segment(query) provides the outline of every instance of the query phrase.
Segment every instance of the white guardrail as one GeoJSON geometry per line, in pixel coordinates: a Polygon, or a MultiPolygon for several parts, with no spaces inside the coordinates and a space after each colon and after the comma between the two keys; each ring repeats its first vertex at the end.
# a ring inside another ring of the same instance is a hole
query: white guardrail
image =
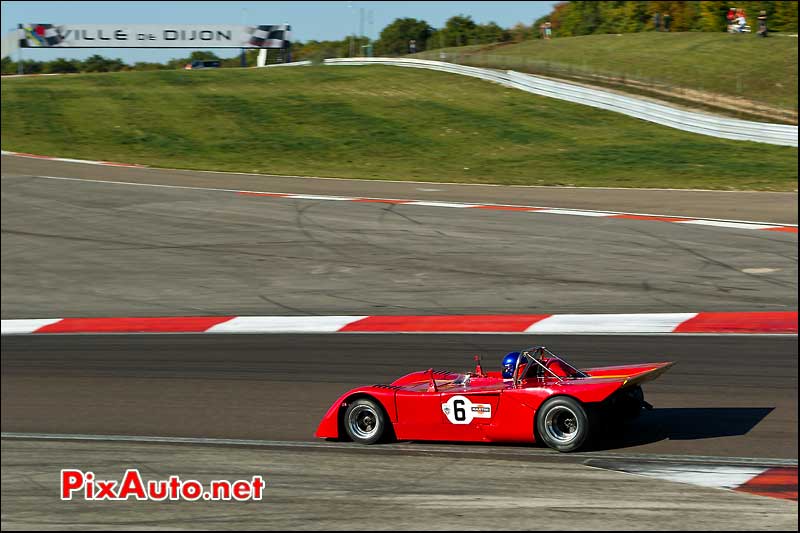
{"type": "Polygon", "coordinates": [[[308,60],[295,62],[285,63],[278,63],[269,65],[265,65],[261,68],[289,67],[298,66],[308,66],[312,65],[312,61],[308,60]]]}
{"type": "MultiPolygon", "coordinates": [[[[641,99],[513,71],[505,71],[472,67],[437,61],[397,58],[337,58],[324,60],[325,65],[367,65],[374,64],[429,69],[459,74],[479,78],[531,93],[616,112],[651,122],[685,131],[722,138],[798,147],[798,126],[756,122],[716,116],[684,110],[641,99]]],[[[310,64],[301,61],[297,66],[310,64]]]]}

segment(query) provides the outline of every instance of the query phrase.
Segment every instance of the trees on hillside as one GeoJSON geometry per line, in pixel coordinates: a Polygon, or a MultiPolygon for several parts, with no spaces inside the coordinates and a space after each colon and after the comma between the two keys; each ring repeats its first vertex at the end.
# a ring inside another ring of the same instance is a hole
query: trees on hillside
{"type": "Polygon", "coordinates": [[[81,60],[58,58],[54,60],[43,64],[42,73],[76,73],[81,71],[81,60]]]}
{"type": "Polygon", "coordinates": [[[425,50],[428,41],[434,30],[426,21],[413,18],[398,18],[382,30],[379,38],[375,45],[375,52],[379,55],[401,55],[409,53],[409,42],[413,40],[416,44],[416,51],[420,52],[425,50]]]}
{"type": "Polygon", "coordinates": [[[427,49],[478,44],[486,44],[511,41],[515,37],[520,40],[524,40],[530,33],[530,29],[521,24],[514,30],[504,29],[495,22],[491,21],[484,24],[477,24],[469,15],[457,15],[448,19],[443,28],[437,30],[431,27],[426,21],[409,18],[397,18],[381,32],[380,37],[375,44],[375,55],[404,55],[409,53],[409,41],[415,41],[417,53],[427,49]]]}
{"type": "Polygon", "coordinates": [[[700,2],[699,17],[699,29],[708,32],[717,32],[726,31],[727,25],[727,21],[726,16],[729,8],[728,2],[722,1],[706,1],[700,2]]]}
{"type": "Polygon", "coordinates": [[[797,2],[785,1],[779,1],[777,2],[762,2],[765,3],[774,4],[772,12],[767,15],[771,17],[769,25],[777,30],[798,32],[798,7],[797,2]]]}
{"type": "Polygon", "coordinates": [[[670,20],[669,31],[677,32],[696,31],[725,31],[727,25],[725,16],[729,8],[734,7],[745,10],[749,19],[754,21],[761,10],[766,11],[769,27],[776,31],[798,31],[797,2],[782,1],[654,1],[575,1],[556,4],[550,14],[537,20],[534,27],[549,19],[557,36],[574,36],[605,33],[622,33],[655,30],[656,14],[661,19],[668,13],[670,20]]]}
{"type": "Polygon", "coordinates": [[[501,27],[493,21],[487,22],[489,23],[477,25],[475,33],[476,38],[481,44],[485,44],[499,42],[507,42],[511,40],[511,35],[510,31],[501,27]]]}
{"type": "Polygon", "coordinates": [[[0,65],[1,65],[1,69],[2,75],[12,75],[17,74],[18,70],[18,66],[16,62],[14,62],[9,56],[2,58],[0,65]]]}
{"type": "MultiPolygon", "coordinates": [[[[22,71],[26,74],[43,74],[74,73],[81,72],[83,68],[81,60],[73,59],[57,58],[57,59],[45,62],[33,60],[22,60],[22,71]]],[[[2,74],[5,75],[18,73],[19,64],[11,59],[10,56],[2,59],[2,74]]]]}
{"type": "Polygon", "coordinates": [[[346,37],[340,40],[329,40],[325,41],[311,40],[304,43],[300,42],[293,43],[292,48],[292,55],[293,61],[311,60],[317,62],[330,58],[351,56],[351,46],[355,55],[362,55],[363,46],[369,44],[369,38],[362,36],[358,37],[354,36],[352,37],[346,37]]]}
{"type": "Polygon", "coordinates": [[[81,71],[86,72],[114,72],[122,70],[127,66],[121,59],[115,58],[111,59],[95,54],[83,61],[81,71]]]}
{"type": "Polygon", "coordinates": [[[482,44],[489,44],[499,42],[510,42],[516,34],[518,39],[521,34],[525,34],[524,25],[515,27],[517,31],[503,28],[493,21],[483,24],[477,24],[469,15],[457,15],[448,19],[443,28],[435,31],[431,37],[429,48],[435,48],[482,44]]]}
{"type": "Polygon", "coordinates": [[[533,38],[535,34],[534,27],[528,26],[521,22],[517,22],[510,30],[508,30],[511,42],[517,43],[533,38]]]}
{"type": "Polygon", "coordinates": [[[443,30],[445,37],[445,46],[459,46],[478,43],[473,42],[477,36],[476,31],[477,25],[470,16],[459,15],[450,18],[446,22],[443,30]]]}
{"type": "Polygon", "coordinates": [[[201,61],[204,60],[220,60],[221,58],[211,51],[196,50],[191,52],[189,56],[188,61],[189,62],[197,60],[201,61]]]}
{"type": "MultiPolygon", "coordinates": [[[[413,18],[398,18],[383,29],[374,45],[374,55],[393,56],[409,54],[409,43],[414,40],[417,52],[438,48],[522,41],[541,37],[540,26],[550,21],[554,36],[575,36],[602,33],[628,33],[655,30],[656,13],[662,20],[664,14],[670,14],[670,32],[701,31],[712,32],[725,31],[727,24],[725,16],[730,7],[743,8],[752,25],[761,10],[766,11],[769,30],[774,31],[795,32],[799,29],[797,3],[790,1],[649,1],[566,1],[555,4],[551,13],[536,20],[530,26],[521,21],[508,30],[493,22],[478,24],[468,15],[460,14],[449,18],[441,29],[435,29],[426,21],[413,18]]],[[[59,58],[51,61],[24,60],[24,73],[112,72],[122,70],[178,69],[194,59],[219,59],[213,51],[193,51],[188,58],[176,58],[163,63],[139,62],[129,66],[119,59],[109,59],[96,54],[82,61],[59,58]]],[[[338,40],[293,42],[292,55],[295,61],[307,59],[320,60],[327,58],[365,55],[364,47],[372,42],[364,36],[352,36],[338,40]]],[[[13,74],[17,72],[18,64],[8,57],[2,60],[2,74],[13,74]]],[[[223,66],[239,66],[239,55],[221,60],[223,66]]],[[[255,63],[259,50],[247,50],[246,55],[249,66],[255,63]]]]}

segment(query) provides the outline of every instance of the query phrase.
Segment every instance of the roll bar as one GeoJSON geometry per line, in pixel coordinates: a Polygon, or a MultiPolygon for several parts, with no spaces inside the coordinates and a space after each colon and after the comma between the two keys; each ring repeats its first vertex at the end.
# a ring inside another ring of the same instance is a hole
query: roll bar
{"type": "Polygon", "coordinates": [[[521,358],[525,357],[528,361],[537,365],[545,372],[556,378],[559,382],[563,382],[565,378],[559,376],[549,368],[541,362],[542,356],[546,354],[551,358],[555,358],[570,368],[576,376],[586,377],[586,374],[550,351],[544,346],[535,346],[529,348],[520,350],[520,356],[517,360],[513,374],[514,378],[513,380],[515,388],[521,385],[522,377],[519,373],[521,358]]]}

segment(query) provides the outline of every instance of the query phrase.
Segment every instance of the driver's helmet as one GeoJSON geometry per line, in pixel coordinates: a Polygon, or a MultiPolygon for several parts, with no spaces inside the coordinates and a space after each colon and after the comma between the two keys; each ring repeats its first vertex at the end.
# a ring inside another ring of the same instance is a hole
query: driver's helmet
{"type": "Polygon", "coordinates": [[[503,358],[502,363],[502,375],[503,379],[512,379],[518,361],[520,357],[520,352],[510,352],[503,358]]]}

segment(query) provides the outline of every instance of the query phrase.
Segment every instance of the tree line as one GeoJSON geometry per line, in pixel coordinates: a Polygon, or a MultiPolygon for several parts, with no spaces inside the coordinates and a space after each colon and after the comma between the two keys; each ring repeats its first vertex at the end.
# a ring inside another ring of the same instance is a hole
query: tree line
{"type": "Polygon", "coordinates": [[[630,33],[656,30],[656,13],[662,21],[665,14],[670,16],[669,31],[680,32],[698,31],[705,32],[715,32],[726,31],[728,10],[732,8],[744,9],[749,23],[754,25],[760,12],[765,10],[769,31],[798,32],[798,5],[796,1],[575,1],[556,4],[552,12],[534,22],[535,28],[545,22],[551,22],[554,36],[561,37],[614,33],[630,33]]]}
{"type": "MultiPolygon", "coordinates": [[[[208,51],[193,51],[188,57],[176,58],[162,63],[156,62],[137,62],[129,64],[118,58],[109,58],[96,54],[91,56],[84,60],[60,58],[49,61],[23,60],[22,65],[24,74],[52,74],[104,72],[113,72],[139,70],[167,70],[180,69],[195,60],[220,60],[222,67],[239,66],[241,61],[239,56],[231,58],[219,58],[215,53],[208,51]]],[[[17,74],[19,64],[8,57],[2,59],[2,75],[17,74]]],[[[258,50],[247,50],[247,64],[255,64],[258,50]]]]}
{"type": "MultiPolygon", "coordinates": [[[[770,31],[798,32],[797,1],[744,1],[740,2],[712,1],[572,1],[556,3],[552,12],[527,24],[521,21],[509,28],[503,28],[494,22],[479,24],[466,14],[450,17],[441,28],[434,28],[426,21],[413,18],[397,18],[381,31],[378,39],[374,41],[365,36],[349,36],[339,40],[295,42],[292,47],[292,60],[321,60],[325,58],[372,55],[395,56],[435,49],[471,45],[484,45],[518,42],[542,37],[540,29],[545,22],[550,22],[554,37],[563,37],[609,33],[630,33],[656,30],[656,14],[670,16],[670,31],[680,32],[689,31],[717,32],[726,30],[728,9],[734,7],[746,10],[748,19],[754,22],[760,11],[766,11],[770,31]]],[[[84,60],[58,58],[51,61],[23,60],[24,73],[33,74],[177,69],[194,60],[219,59],[223,67],[240,65],[240,57],[219,58],[213,52],[195,51],[188,56],[164,62],[137,62],[129,65],[121,60],[94,55],[84,60]]],[[[19,65],[10,58],[3,58],[2,74],[16,74],[19,65]]],[[[248,65],[255,64],[258,50],[248,50],[245,57],[248,65]]]]}

